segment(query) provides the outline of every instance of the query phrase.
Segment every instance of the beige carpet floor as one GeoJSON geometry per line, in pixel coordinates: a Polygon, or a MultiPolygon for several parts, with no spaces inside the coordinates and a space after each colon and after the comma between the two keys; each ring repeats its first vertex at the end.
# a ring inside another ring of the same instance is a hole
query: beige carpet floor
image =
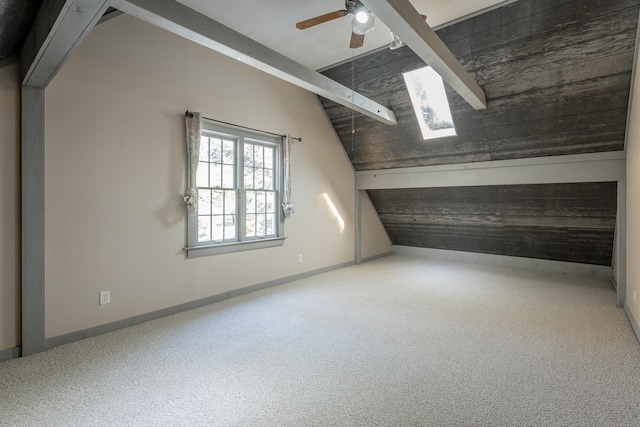
{"type": "Polygon", "coordinates": [[[640,426],[640,346],[623,311],[615,307],[615,294],[608,281],[393,256],[354,266],[55,348],[40,354],[0,363],[0,426],[543,426],[640,426]]]}

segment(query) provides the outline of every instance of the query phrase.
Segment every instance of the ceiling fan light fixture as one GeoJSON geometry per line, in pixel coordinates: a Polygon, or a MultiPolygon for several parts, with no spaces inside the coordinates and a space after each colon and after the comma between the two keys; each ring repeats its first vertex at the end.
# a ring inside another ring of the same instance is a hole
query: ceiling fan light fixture
{"type": "Polygon", "coordinates": [[[374,27],[375,16],[369,13],[363,12],[359,12],[354,18],[352,22],[352,29],[353,33],[360,35],[364,35],[370,32],[374,27]],[[363,13],[367,16],[367,21],[361,22],[358,18],[358,14],[363,13]]]}
{"type": "Polygon", "coordinates": [[[362,11],[357,12],[355,16],[356,20],[360,23],[363,24],[367,23],[370,18],[368,13],[364,11],[360,10],[362,11]]]}

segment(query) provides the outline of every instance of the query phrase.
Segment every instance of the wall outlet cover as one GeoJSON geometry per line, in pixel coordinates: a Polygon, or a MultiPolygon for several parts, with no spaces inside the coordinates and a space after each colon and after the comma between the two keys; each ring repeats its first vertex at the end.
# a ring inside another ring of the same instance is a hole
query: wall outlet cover
{"type": "Polygon", "coordinates": [[[110,303],[110,291],[100,291],[99,296],[99,305],[102,306],[110,303]]]}

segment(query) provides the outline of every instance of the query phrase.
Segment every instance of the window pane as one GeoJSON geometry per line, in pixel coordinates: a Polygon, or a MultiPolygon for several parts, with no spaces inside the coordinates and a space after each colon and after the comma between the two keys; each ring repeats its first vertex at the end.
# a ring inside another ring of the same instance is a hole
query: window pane
{"type": "Polygon", "coordinates": [[[211,218],[210,216],[198,216],[198,242],[211,240],[210,228],[210,224],[211,218]]]}
{"type": "Polygon", "coordinates": [[[250,213],[254,213],[256,212],[255,207],[256,192],[252,191],[247,191],[246,194],[246,210],[247,214],[250,213]]]}
{"type": "Polygon", "coordinates": [[[257,219],[256,236],[264,236],[265,234],[266,223],[266,219],[265,215],[259,215],[258,214],[257,219]]]}
{"type": "Polygon", "coordinates": [[[234,191],[225,191],[225,208],[224,212],[227,214],[235,214],[236,212],[236,192],[234,191]]]}
{"type": "Polygon", "coordinates": [[[211,198],[212,214],[222,214],[224,211],[224,191],[219,190],[217,191],[211,191],[211,198]]]}
{"type": "Polygon", "coordinates": [[[200,161],[204,161],[208,162],[209,160],[209,138],[204,136],[201,136],[200,146],[199,159],[200,161]]]}
{"type": "Polygon", "coordinates": [[[273,192],[267,192],[266,195],[266,212],[270,213],[274,213],[275,211],[275,193],[273,192]]]}
{"type": "Polygon", "coordinates": [[[201,187],[209,187],[209,163],[199,162],[197,171],[196,176],[196,186],[201,187]]]}
{"type": "Polygon", "coordinates": [[[435,70],[428,66],[417,70],[403,74],[405,81],[424,140],[425,139],[456,135],[447,96],[442,79],[435,70]]]}
{"type": "Polygon", "coordinates": [[[247,214],[246,217],[246,228],[245,235],[248,237],[254,237],[256,236],[255,227],[256,215],[254,214],[247,214]]]}
{"type": "Polygon", "coordinates": [[[254,177],[253,175],[254,169],[249,167],[245,167],[244,172],[244,188],[254,189],[254,177]]]}
{"type": "Polygon", "coordinates": [[[273,175],[273,171],[268,169],[267,168],[264,172],[264,187],[262,188],[268,189],[272,189],[274,188],[273,175]]]}
{"type": "Polygon", "coordinates": [[[221,215],[217,215],[212,217],[212,240],[223,240],[224,238],[223,216],[221,215]]]}
{"type": "Polygon", "coordinates": [[[222,141],[219,139],[210,138],[210,162],[215,163],[222,163],[222,141]]]}
{"type": "Polygon", "coordinates": [[[211,214],[211,191],[204,189],[198,189],[199,200],[198,205],[198,214],[203,215],[207,215],[211,214]]]}
{"type": "Polygon", "coordinates": [[[234,141],[228,140],[224,140],[223,145],[223,160],[225,164],[234,164],[235,154],[235,145],[234,141]]]}
{"type": "Polygon", "coordinates": [[[266,231],[266,235],[274,235],[276,234],[275,227],[275,214],[269,214],[265,217],[267,218],[266,231]]]}
{"type": "Polygon", "coordinates": [[[227,240],[232,239],[236,239],[236,229],[235,225],[236,223],[236,219],[235,215],[225,215],[224,218],[224,238],[227,240]]]}
{"type": "Polygon", "coordinates": [[[222,184],[222,166],[219,164],[211,164],[210,167],[210,186],[214,188],[221,188],[222,184]]]}
{"type": "Polygon", "coordinates": [[[254,162],[253,157],[253,150],[254,146],[250,144],[245,144],[244,147],[244,165],[247,166],[253,166],[254,162]]]}
{"type": "Polygon", "coordinates": [[[264,155],[264,167],[270,169],[274,168],[273,167],[273,163],[274,149],[272,148],[266,148],[265,146],[264,155]]]}
{"type": "Polygon", "coordinates": [[[254,146],[255,157],[254,166],[257,167],[263,167],[264,164],[263,159],[264,147],[256,145],[257,146],[254,146]]]}
{"type": "Polygon", "coordinates": [[[258,189],[263,189],[264,187],[264,169],[255,169],[255,188],[258,189]]]}
{"type": "Polygon", "coordinates": [[[265,201],[265,192],[257,192],[256,195],[256,213],[265,213],[266,204],[265,201]]]}
{"type": "Polygon", "coordinates": [[[223,174],[222,187],[225,188],[234,188],[235,186],[235,169],[233,165],[224,165],[223,168],[223,174]]]}

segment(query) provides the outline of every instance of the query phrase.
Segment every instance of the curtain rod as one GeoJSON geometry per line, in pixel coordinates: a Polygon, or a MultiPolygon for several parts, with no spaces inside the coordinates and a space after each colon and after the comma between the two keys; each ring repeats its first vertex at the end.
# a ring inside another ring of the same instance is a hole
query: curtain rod
{"type": "MultiPolygon", "coordinates": [[[[279,134],[271,132],[261,130],[249,127],[238,125],[223,121],[210,118],[203,116],[203,119],[223,124],[243,129],[262,133],[280,137],[285,137],[286,135],[279,134]]],[[[185,117],[193,117],[193,113],[187,110],[185,113],[185,117]]],[[[288,136],[293,140],[300,142],[302,142],[302,137],[297,137],[299,138],[288,136]]]]}

